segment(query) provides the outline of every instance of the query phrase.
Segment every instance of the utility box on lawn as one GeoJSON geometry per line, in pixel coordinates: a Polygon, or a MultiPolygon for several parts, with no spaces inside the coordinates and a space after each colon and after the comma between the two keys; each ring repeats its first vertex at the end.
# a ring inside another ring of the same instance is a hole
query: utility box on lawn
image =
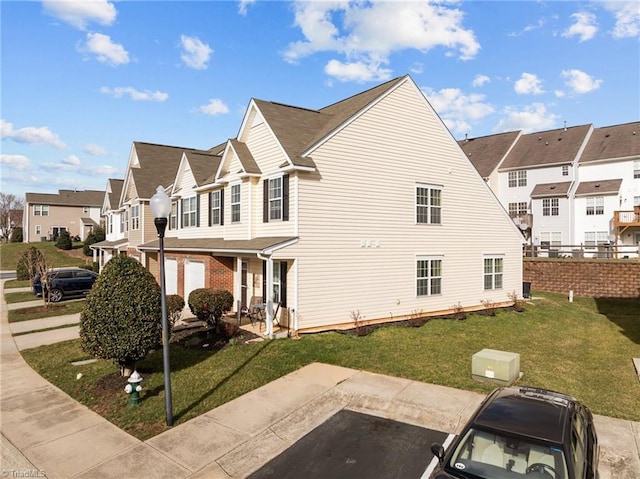
{"type": "Polygon", "coordinates": [[[520,375],[520,354],[490,349],[484,349],[472,356],[472,375],[473,379],[509,386],[513,384],[520,375]]]}

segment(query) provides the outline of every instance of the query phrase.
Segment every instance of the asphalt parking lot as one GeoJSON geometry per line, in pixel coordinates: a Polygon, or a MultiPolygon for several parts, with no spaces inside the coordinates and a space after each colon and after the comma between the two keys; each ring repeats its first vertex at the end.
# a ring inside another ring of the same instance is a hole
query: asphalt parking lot
{"type": "Polygon", "coordinates": [[[401,422],[348,410],[341,410],[289,448],[249,476],[249,479],[277,478],[282,479],[298,479],[302,477],[309,479],[342,479],[365,478],[389,479],[406,478],[422,478],[433,458],[430,448],[434,442],[442,444],[449,434],[401,422]]]}

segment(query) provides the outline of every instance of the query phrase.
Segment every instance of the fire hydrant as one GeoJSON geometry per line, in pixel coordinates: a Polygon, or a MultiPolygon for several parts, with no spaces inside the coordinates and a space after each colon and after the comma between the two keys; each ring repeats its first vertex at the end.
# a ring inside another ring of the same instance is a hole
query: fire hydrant
{"type": "Polygon", "coordinates": [[[126,393],[130,395],[129,400],[128,407],[132,407],[137,406],[140,402],[140,394],[139,394],[142,389],[141,383],[143,379],[135,369],[134,371],[128,379],[128,383],[124,388],[126,393]]]}

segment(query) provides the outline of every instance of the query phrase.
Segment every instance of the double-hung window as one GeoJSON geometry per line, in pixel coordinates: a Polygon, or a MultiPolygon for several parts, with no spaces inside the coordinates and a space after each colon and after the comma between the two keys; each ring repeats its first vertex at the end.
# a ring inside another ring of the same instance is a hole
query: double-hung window
{"type": "Polygon", "coordinates": [[[442,294],[442,257],[430,256],[420,256],[417,258],[416,269],[416,292],[417,296],[429,296],[442,294]]]}
{"type": "Polygon", "coordinates": [[[569,176],[569,166],[567,165],[562,165],[561,170],[562,176],[569,176]]]}
{"type": "Polygon", "coordinates": [[[442,220],[442,189],[440,186],[428,185],[416,185],[416,222],[420,224],[441,224],[442,220]]]}
{"type": "Polygon", "coordinates": [[[241,184],[231,185],[231,221],[236,223],[241,221],[241,184]]]}
{"type": "Polygon", "coordinates": [[[510,171],[508,174],[508,187],[518,187],[527,185],[527,170],[519,170],[517,171],[510,171]]]}
{"type": "Polygon", "coordinates": [[[503,286],[503,258],[499,256],[486,256],[484,259],[484,289],[487,290],[501,289],[503,286]]]}
{"type": "Polygon", "coordinates": [[[188,198],[184,198],[181,200],[182,214],[182,228],[193,227],[197,226],[197,197],[193,196],[188,198]]]}
{"type": "Polygon", "coordinates": [[[640,160],[635,160],[633,166],[634,170],[633,175],[634,173],[634,179],[640,179],[640,160]]]}
{"type": "Polygon", "coordinates": [[[174,230],[178,228],[178,202],[176,201],[171,203],[171,209],[169,217],[169,229],[174,230]]]}
{"type": "Polygon", "coordinates": [[[522,216],[527,214],[528,207],[527,206],[527,202],[513,202],[508,204],[509,213],[511,217],[517,217],[522,216]]]}
{"type": "Polygon", "coordinates": [[[586,215],[604,215],[604,196],[598,196],[596,197],[586,197],[586,215]]]}
{"type": "Polygon", "coordinates": [[[269,220],[282,220],[282,177],[275,178],[269,179],[268,184],[269,206],[268,204],[269,212],[269,220]]]}
{"type": "Polygon", "coordinates": [[[222,191],[217,191],[211,192],[209,196],[210,200],[210,220],[209,224],[210,226],[222,224],[222,191]]]}
{"type": "Polygon", "coordinates": [[[544,198],[543,201],[543,205],[542,212],[543,216],[559,216],[559,198],[544,198]]]}
{"type": "Polygon", "coordinates": [[[33,212],[34,216],[48,216],[49,212],[49,205],[45,205],[35,204],[33,212]]]}
{"type": "Polygon", "coordinates": [[[135,205],[131,207],[131,229],[134,230],[138,230],[139,228],[139,205],[135,205]]]}
{"type": "Polygon", "coordinates": [[[586,231],[585,234],[585,240],[584,242],[585,246],[592,246],[608,244],[609,240],[609,235],[607,231],[586,231]]]}

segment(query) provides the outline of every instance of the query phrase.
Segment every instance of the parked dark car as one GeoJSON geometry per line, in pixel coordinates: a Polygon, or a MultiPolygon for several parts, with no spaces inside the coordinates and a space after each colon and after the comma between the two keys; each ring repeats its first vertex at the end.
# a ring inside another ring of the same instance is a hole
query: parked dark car
{"type": "Polygon", "coordinates": [[[472,479],[598,479],[599,448],[592,415],[589,409],[574,398],[557,392],[528,387],[506,387],[494,390],[484,401],[446,452],[441,445],[435,444],[430,448],[439,460],[439,464],[430,479],[447,479],[451,478],[472,479]]]}
{"type": "Polygon", "coordinates": [[[39,274],[32,279],[32,289],[33,293],[39,296],[43,294],[49,292],[49,301],[54,302],[58,302],[65,298],[85,295],[90,291],[94,283],[98,277],[98,273],[82,268],[70,267],[64,268],[56,268],[46,273],[43,281],[39,274]]]}

